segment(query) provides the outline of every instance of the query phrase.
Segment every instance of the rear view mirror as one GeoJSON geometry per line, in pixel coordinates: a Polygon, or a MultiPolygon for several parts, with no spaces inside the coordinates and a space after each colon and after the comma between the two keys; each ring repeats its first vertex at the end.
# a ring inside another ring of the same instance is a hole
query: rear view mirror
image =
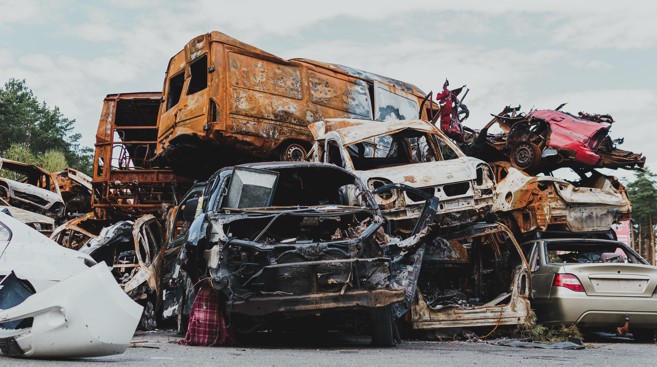
{"type": "Polygon", "coordinates": [[[255,208],[270,207],[273,199],[273,195],[278,181],[278,172],[258,169],[244,168],[239,167],[234,170],[228,190],[226,203],[223,207],[230,208],[255,208]]]}

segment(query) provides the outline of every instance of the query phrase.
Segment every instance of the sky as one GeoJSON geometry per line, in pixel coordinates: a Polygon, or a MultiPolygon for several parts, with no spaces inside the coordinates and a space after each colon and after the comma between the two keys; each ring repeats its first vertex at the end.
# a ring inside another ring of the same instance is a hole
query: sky
{"type": "MultiPolygon", "coordinates": [[[[76,120],[75,131],[82,134],[82,145],[92,146],[104,95],[123,92],[161,91],[165,69],[170,58],[195,36],[216,30],[286,59],[299,57],[346,65],[412,83],[426,92],[440,90],[445,78],[454,87],[466,84],[471,89],[465,101],[471,112],[465,126],[480,128],[507,105],[521,105],[526,112],[531,108],[555,108],[563,102],[569,103],[562,109],[572,113],[581,111],[613,115],[616,121],[609,134],[614,138],[625,137],[622,149],[643,153],[648,157],[647,166],[656,171],[657,151],[657,1],[517,1],[472,0],[456,1],[404,0],[305,2],[300,1],[230,0],[192,0],[188,1],[124,0],[89,1],[81,0],[0,0],[0,84],[12,78],[23,79],[39,99],[59,108],[66,117],[76,120]]],[[[621,178],[632,179],[627,171],[610,171],[621,178]]]]}

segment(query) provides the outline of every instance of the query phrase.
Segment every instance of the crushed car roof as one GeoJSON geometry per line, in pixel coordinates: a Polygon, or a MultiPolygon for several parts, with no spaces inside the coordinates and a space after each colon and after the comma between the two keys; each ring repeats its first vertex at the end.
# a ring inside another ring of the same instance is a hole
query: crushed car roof
{"type": "Polygon", "coordinates": [[[409,129],[440,134],[439,130],[429,123],[422,120],[405,120],[377,121],[353,119],[328,119],[308,125],[315,140],[322,140],[328,132],[335,131],[340,135],[344,144],[352,144],[380,135],[384,135],[393,134],[406,129],[409,129]]]}

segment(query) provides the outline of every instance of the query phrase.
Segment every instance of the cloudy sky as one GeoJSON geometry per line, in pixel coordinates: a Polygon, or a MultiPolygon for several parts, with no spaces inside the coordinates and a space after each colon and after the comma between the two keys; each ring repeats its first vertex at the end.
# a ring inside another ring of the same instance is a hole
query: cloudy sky
{"type": "MultiPolygon", "coordinates": [[[[498,1],[480,0],[458,1],[403,0],[306,2],[297,1],[207,0],[178,1],[132,0],[85,1],[81,0],[0,0],[0,84],[11,78],[25,79],[37,96],[51,106],[59,106],[65,116],[76,120],[76,131],[83,135],[83,144],[92,146],[104,96],[112,92],[161,91],[164,72],[169,59],[194,36],[217,30],[284,58],[300,57],[347,65],[413,83],[426,92],[439,89],[446,77],[454,87],[465,84],[471,89],[466,101],[472,113],[466,125],[479,128],[506,105],[521,105],[525,108],[554,108],[563,102],[569,102],[564,110],[575,113],[581,111],[612,114],[617,122],[611,129],[611,137],[625,137],[624,149],[642,152],[648,156],[648,165],[655,171],[657,153],[657,3],[646,1],[498,1]]],[[[628,176],[624,171],[616,171],[618,176],[628,176]]]]}

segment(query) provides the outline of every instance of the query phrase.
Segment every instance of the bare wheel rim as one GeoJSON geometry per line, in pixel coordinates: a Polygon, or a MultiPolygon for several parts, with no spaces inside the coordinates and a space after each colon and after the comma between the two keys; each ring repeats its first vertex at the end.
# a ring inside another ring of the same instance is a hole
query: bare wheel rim
{"type": "Polygon", "coordinates": [[[307,153],[305,148],[302,145],[295,143],[288,145],[283,152],[283,160],[288,161],[304,161],[307,153]]]}
{"type": "Polygon", "coordinates": [[[526,168],[530,167],[535,160],[536,156],[535,152],[529,144],[524,143],[517,146],[514,151],[514,160],[517,166],[522,168],[526,168]]]}

